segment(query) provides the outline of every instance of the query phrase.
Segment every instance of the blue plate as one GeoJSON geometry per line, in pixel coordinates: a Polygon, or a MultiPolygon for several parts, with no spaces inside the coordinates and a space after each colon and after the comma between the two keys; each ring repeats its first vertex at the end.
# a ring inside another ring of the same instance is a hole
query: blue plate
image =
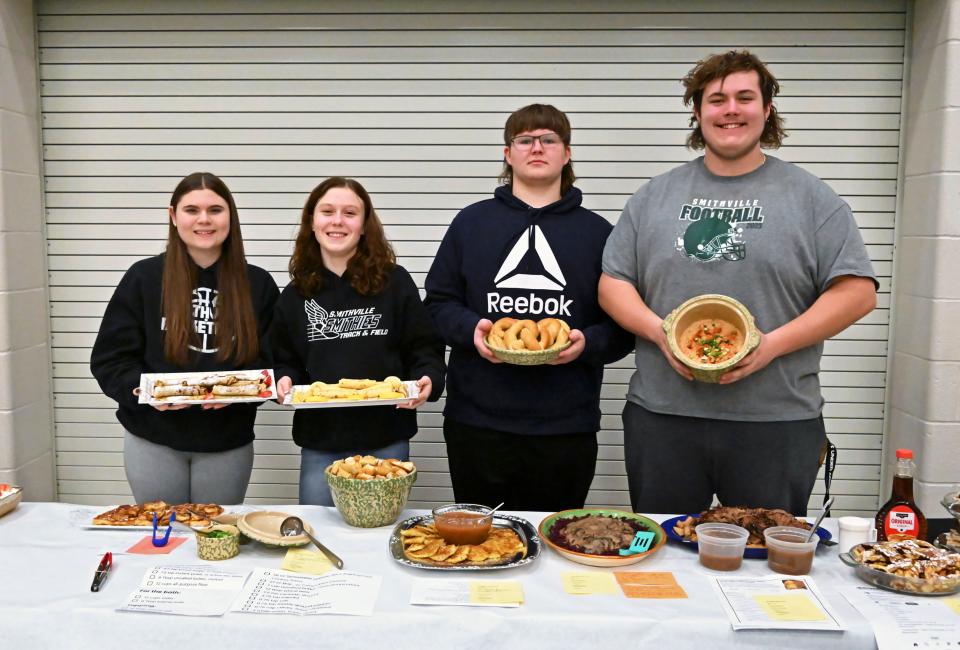
{"type": "MultiPolygon", "coordinates": [[[[677,542],[694,550],[698,550],[698,545],[696,541],[687,540],[677,534],[674,530],[674,526],[689,516],[697,517],[697,515],[682,515],[665,520],[661,524],[669,540],[677,542]]],[[[744,558],[753,559],[767,559],[767,549],[764,547],[759,548],[755,547],[747,547],[744,552],[744,558]]],[[[816,532],[822,541],[830,540],[832,536],[830,532],[822,527],[817,527],[816,532]]]]}

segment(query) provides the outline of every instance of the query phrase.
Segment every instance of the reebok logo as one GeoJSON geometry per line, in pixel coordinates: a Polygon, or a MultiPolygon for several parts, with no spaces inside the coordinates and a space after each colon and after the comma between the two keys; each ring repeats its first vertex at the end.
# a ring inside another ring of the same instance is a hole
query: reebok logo
{"type": "Polygon", "coordinates": [[[502,296],[496,291],[487,293],[487,312],[494,312],[538,315],[571,316],[569,308],[573,301],[564,296],[544,298],[537,295],[532,291],[563,291],[566,281],[556,257],[540,227],[535,225],[527,230],[526,236],[520,236],[505,259],[493,280],[497,289],[523,289],[532,290],[527,296],[502,296]],[[520,272],[520,268],[536,268],[538,262],[544,272],[537,274],[520,272]]]}
{"type": "Polygon", "coordinates": [[[562,291],[566,283],[565,279],[555,256],[539,226],[534,225],[528,231],[528,237],[520,237],[504,261],[494,280],[496,288],[507,288],[562,291]],[[538,257],[545,274],[538,275],[519,273],[518,268],[521,262],[530,250],[538,257]]]}

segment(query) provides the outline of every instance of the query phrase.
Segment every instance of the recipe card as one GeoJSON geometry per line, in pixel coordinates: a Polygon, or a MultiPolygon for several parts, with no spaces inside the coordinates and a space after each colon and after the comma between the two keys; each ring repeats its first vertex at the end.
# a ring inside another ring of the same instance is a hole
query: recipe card
{"type": "Polygon", "coordinates": [[[506,607],[519,607],[524,601],[522,583],[515,581],[471,580],[467,581],[418,578],[413,581],[410,603],[414,605],[481,606],[506,607]]]}
{"type": "Polygon", "coordinates": [[[600,572],[562,572],[561,576],[564,588],[567,594],[577,595],[617,594],[617,584],[614,578],[610,573],[600,572]]]}
{"type": "Polygon", "coordinates": [[[666,599],[684,599],[688,597],[685,591],[677,582],[672,572],[624,572],[618,571],[613,573],[617,582],[626,597],[631,598],[666,599]]]}
{"type": "Polygon", "coordinates": [[[241,590],[249,572],[244,570],[229,570],[203,565],[187,566],[158,566],[148,569],[140,585],[117,610],[192,616],[220,616],[226,613],[241,590]]]}
{"type": "Polygon", "coordinates": [[[258,568],[254,572],[232,610],[237,612],[267,614],[316,615],[324,614],[372,615],[381,584],[381,577],[377,576],[341,571],[320,576],[293,573],[281,570],[258,568]]]}
{"type": "Polygon", "coordinates": [[[952,648],[960,646],[960,598],[931,597],[889,592],[865,584],[839,587],[839,591],[867,620],[872,627],[879,650],[891,650],[914,647],[952,648]]]}
{"type": "Polygon", "coordinates": [[[730,620],[734,630],[747,629],[795,629],[839,631],[844,628],[820,593],[810,576],[788,578],[778,575],[756,578],[747,577],[713,578],[713,585],[730,620]]]}
{"type": "Polygon", "coordinates": [[[303,548],[291,547],[287,551],[281,565],[281,569],[296,573],[319,575],[325,574],[334,569],[333,565],[329,559],[324,554],[303,548]]]}

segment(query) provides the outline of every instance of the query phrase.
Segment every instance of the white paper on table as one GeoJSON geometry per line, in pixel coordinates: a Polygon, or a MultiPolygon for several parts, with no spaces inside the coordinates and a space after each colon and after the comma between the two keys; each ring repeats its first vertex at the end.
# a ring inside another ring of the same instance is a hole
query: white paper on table
{"type": "Polygon", "coordinates": [[[867,620],[872,627],[879,650],[893,650],[910,647],[955,647],[960,645],[960,605],[951,606],[951,599],[955,603],[960,597],[945,597],[913,596],[885,591],[868,585],[838,587],[840,592],[867,620]]]}
{"type": "Polygon", "coordinates": [[[713,584],[734,630],[747,629],[780,629],[840,631],[845,627],[828,605],[812,579],[808,576],[785,576],[780,574],[761,577],[718,577],[713,579],[713,584]]]}
{"type": "Polygon", "coordinates": [[[462,581],[435,579],[418,578],[414,580],[411,592],[410,604],[415,605],[477,606],[490,607],[519,607],[521,602],[479,602],[471,597],[471,581],[462,581]]]}
{"type": "Polygon", "coordinates": [[[381,576],[376,576],[342,571],[321,575],[309,575],[274,569],[256,568],[232,611],[251,613],[306,615],[333,614],[360,615],[368,616],[372,615],[381,584],[381,576]]]}
{"type": "Polygon", "coordinates": [[[226,613],[240,592],[249,572],[223,569],[201,565],[189,566],[156,566],[147,570],[140,585],[117,610],[159,613],[190,616],[220,616],[226,613]]]}

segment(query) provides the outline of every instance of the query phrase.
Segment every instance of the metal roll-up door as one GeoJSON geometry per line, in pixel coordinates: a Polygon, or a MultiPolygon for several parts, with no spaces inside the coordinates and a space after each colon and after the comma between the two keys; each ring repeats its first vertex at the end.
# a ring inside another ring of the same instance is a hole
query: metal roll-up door
{"type": "MultiPolygon", "coordinates": [[[[828,2],[709,2],[609,1],[417,2],[409,12],[386,0],[237,2],[218,1],[38,0],[38,20],[58,481],[60,500],[106,504],[130,499],[122,463],[122,430],[88,370],[89,353],[107,300],[129,264],[162,250],[168,194],[182,175],[202,168],[222,175],[236,194],[250,260],[270,270],[282,287],[300,208],[310,188],[332,174],[356,176],[367,186],[403,263],[421,285],[446,226],[459,208],[490,195],[500,170],[502,125],[509,112],[532,101],[551,102],[567,112],[574,126],[574,162],[586,205],[615,222],[625,201],[645,180],[693,157],[683,146],[688,121],[678,80],[702,55],[747,46],[764,58],[783,85],[778,103],[791,135],[778,154],[823,178],[852,205],[880,280],[879,309],[826,345],[822,374],[827,430],[841,449],[833,488],[837,513],[875,510],[879,487],[907,5],[903,0],[828,2]]],[[[296,501],[300,452],[290,438],[290,414],[273,405],[260,410],[249,502],[296,501]]],[[[606,369],[600,457],[590,503],[627,506],[620,414],[632,364],[630,357],[606,369]]],[[[452,498],[441,432],[442,402],[425,406],[412,450],[421,473],[410,504],[418,507],[452,498]]]]}

